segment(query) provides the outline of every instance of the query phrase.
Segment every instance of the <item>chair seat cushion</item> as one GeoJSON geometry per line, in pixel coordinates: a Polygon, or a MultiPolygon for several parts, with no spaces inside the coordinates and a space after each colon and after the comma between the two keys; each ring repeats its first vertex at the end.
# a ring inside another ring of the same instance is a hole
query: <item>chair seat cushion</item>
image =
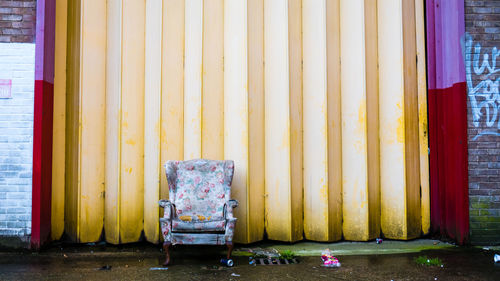
{"type": "Polygon", "coordinates": [[[225,232],[225,220],[218,218],[215,220],[183,220],[178,218],[174,218],[172,222],[172,231],[175,232],[225,232]]]}

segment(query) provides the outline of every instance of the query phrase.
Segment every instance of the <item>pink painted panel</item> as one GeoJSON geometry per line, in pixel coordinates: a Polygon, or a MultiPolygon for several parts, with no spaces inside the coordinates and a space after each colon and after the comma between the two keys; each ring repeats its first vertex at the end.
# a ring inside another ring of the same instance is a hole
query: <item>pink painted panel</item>
{"type": "Polygon", "coordinates": [[[54,52],[55,44],[55,32],[51,32],[55,29],[55,0],[38,0],[37,3],[36,36],[35,59],[35,80],[42,80],[53,84],[54,80],[54,68],[55,56],[54,52]]]}
{"type": "Polygon", "coordinates": [[[452,87],[455,84],[465,82],[465,69],[461,46],[461,40],[465,33],[464,14],[464,0],[427,0],[427,25],[429,53],[428,59],[429,69],[429,89],[444,89],[452,87]]]}

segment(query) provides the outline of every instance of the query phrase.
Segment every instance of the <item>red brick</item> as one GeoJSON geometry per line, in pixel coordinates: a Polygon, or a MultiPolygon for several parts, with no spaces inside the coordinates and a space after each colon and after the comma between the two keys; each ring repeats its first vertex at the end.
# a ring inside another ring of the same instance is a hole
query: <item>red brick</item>
{"type": "Polygon", "coordinates": [[[36,0],[0,0],[0,33],[1,37],[0,42],[27,43],[32,43],[35,41],[36,17],[36,0]]]}
{"type": "MultiPolygon", "coordinates": [[[[500,204],[496,199],[500,194],[500,136],[484,135],[477,137],[479,133],[490,132],[498,132],[498,127],[500,120],[500,111],[492,127],[488,127],[485,121],[486,115],[485,108],[481,110],[481,117],[478,128],[473,122],[471,105],[468,97],[468,134],[469,170],[469,198],[472,203],[480,199],[491,202],[488,211],[475,208],[471,205],[470,228],[472,241],[480,241],[492,244],[500,243],[500,223],[479,223],[485,217],[500,218],[500,204]]],[[[500,0],[465,0],[465,7],[466,31],[473,39],[475,44],[479,43],[482,47],[479,65],[483,63],[483,55],[488,53],[491,64],[492,48],[500,49],[500,0]]],[[[489,75],[485,72],[482,76],[473,74],[472,80],[474,85],[478,85],[482,81],[488,79],[494,81],[500,77],[500,73],[489,75]]],[[[497,69],[500,60],[497,58],[497,69]]],[[[494,110],[490,109],[490,115],[494,110]]]]}

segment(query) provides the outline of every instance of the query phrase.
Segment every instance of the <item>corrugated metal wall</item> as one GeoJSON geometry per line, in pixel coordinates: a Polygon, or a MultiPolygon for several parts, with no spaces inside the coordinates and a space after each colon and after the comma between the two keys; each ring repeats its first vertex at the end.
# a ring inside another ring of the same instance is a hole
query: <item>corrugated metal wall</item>
{"type": "Polygon", "coordinates": [[[413,239],[429,231],[429,196],[423,0],[197,0],[67,0],[57,2],[57,12],[52,237],[58,240],[64,231],[77,242],[98,241],[104,231],[108,243],[138,242],[142,231],[149,242],[160,241],[158,200],[169,196],[162,165],[168,159],[234,159],[236,166],[232,196],[238,199],[236,241],[246,243],[262,240],[266,231],[268,239],[287,241],[306,239],[318,241],[369,240],[383,234],[389,239],[413,239]]]}

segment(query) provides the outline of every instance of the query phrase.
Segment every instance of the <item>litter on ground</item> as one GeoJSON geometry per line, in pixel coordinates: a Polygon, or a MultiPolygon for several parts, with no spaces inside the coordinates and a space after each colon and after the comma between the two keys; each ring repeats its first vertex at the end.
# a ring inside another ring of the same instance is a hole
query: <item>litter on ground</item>
{"type": "Polygon", "coordinates": [[[323,266],[326,267],[340,267],[341,265],[338,259],[332,255],[330,249],[323,250],[321,258],[323,262],[323,266]]]}
{"type": "Polygon", "coordinates": [[[160,270],[168,270],[168,267],[151,267],[150,269],[151,271],[160,270]]]}

